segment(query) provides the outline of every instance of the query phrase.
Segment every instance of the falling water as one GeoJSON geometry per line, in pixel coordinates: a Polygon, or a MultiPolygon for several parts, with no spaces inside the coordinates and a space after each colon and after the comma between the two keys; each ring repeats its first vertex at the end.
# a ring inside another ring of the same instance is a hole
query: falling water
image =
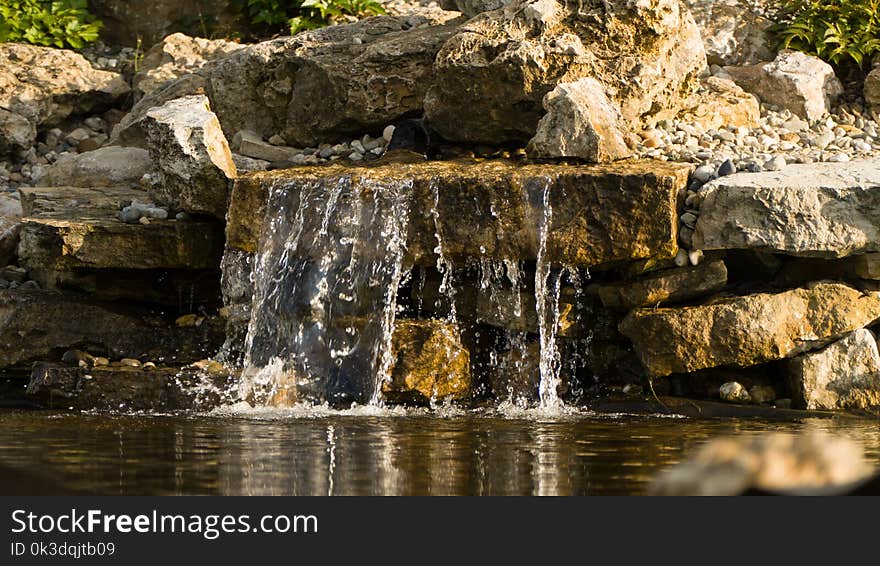
{"type": "Polygon", "coordinates": [[[381,383],[388,375],[397,292],[404,275],[403,262],[411,183],[403,181],[379,184],[348,176],[326,181],[294,180],[274,185],[270,191],[267,218],[263,228],[254,275],[254,296],[245,346],[244,394],[258,404],[289,404],[292,399],[325,402],[337,405],[354,402],[379,404],[381,383]]]}
{"type": "Polygon", "coordinates": [[[551,270],[551,265],[547,257],[547,245],[553,212],[550,200],[551,181],[545,180],[541,197],[541,216],[538,227],[538,246],[535,279],[535,295],[540,341],[540,368],[539,401],[541,409],[556,409],[562,405],[557,392],[559,382],[560,356],[557,340],[559,320],[559,308],[560,286],[562,272],[558,270],[551,270]]]}
{"type": "Polygon", "coordinates": [[[454,267],[444,251],[443,240],[439,210],[439,184],[432,180],[431,187],[433,199],[433,205],[430,211],[433,221],[435,231],[434,235],[438,245],[432,250],[437,256],[436,265],[437,270],[442,276],[439,291],[440,295],[445,297],[449,304],[449,312],[447,320],[455,331],[459,334],[460,329],[455,299],[456,291],[453,279],[454,267]]]}

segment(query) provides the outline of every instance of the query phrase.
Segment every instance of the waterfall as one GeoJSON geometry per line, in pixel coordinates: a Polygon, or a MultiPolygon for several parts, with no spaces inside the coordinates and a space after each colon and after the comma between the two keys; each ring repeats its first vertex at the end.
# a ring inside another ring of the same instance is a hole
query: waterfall
{"type": "Polygon", "coordinates": [[[557,340],[559,320],[559,302],[562,271],[551,269],[551,264],[547,257],[547,246],[549,233],[552,226],[552,205],[550,201],[551,181],[547,180],[543,185],[541,197],[541,215],[538,226],[538,245],[535,278],[535,296],[540,342],[540,368],[539,401],[541,409],[554,409],[561,406],[561,401],[558,396],[559,374],[561,360],[557,340]]]}
{"type": "Polygon", "coordinates": [[[285,405],[296,401],[327,402],[334,404],[379,402],[380,386],[389,371],[397,292],[404,275],[403,262],[412,182],[376,182],[351,176],[342,176],[330,182],[312,179],[292,180],[272,185],[254,272],[254,295],[245,345],[244,396],[257,404],[285,405]]]}

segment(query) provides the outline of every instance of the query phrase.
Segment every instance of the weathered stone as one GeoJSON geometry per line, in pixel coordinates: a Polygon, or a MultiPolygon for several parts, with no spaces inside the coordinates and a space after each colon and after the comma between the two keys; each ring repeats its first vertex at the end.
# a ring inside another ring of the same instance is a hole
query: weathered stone
{"type": "Polygon", "coordinates": [[[832,67],[820,59],[801,52],[788,50],[780,52],[774,61],[768,63],[741,67],[729,66],[724,69],[740,87],[760,98],[762,102],[778,105],[811,122],[819,120],[828,114],[834,101],[843,91],[842,85],[835,75],[832,67]]]}
{"type": "Polygon", "coordinates": [[[727,270],[722,259],[687,268],[666,270],[652,273],[645,277],[632,282],[598,285],[598,294],[605,307],[612,309],[626,310],[646,306],[656,306],[663,303],[684,301],[721,290],[727,284],[727,270]]]}
{"type": "Polygon", "coordinates": [[[740,65],[753,64],[774,59],[776,55],[775,42],[771,30],[773,22],[762,14],[761,10],[756,9],[757,6],[765,7],[771,1],[765,0],[757,3],[747,0],[684,0],[700,29],[701,35],[709,64],[726,65],[740,65]]]}
{"type": "Polygon", "coordinates": [[[21,225],[22,207],[20,200],[10,195],[0,194],[0,266],[4,266],[10,262],[15,255],[19,240],[19,234],[21,225]]]}
{"type": "Polygon", "coordinates": [[[258,171],[264,171],[268,169],[270,162],[234,153],[232,155],[238,173],[242,173],[258,171]]]}
{"type": "Polygon", "coordinates": [[[436,79],[425,99],[425,112],[430,125],[445,138],[454,141],[495,144],[527,141],[532,137],[543,114],[542,98],[559,84],[590,77],[602,84],[609,99],[620,107],[624,123],[632,129],[652,121],[653,115],[663,110],[678,108],[682,100],[695,87],[695,79],[706,63],[698,28],[687,10],[676,0],[590,2],[589,6],[546,0],[515,0],[502,9],[481,14],[464,24],[437,55],[435,67],[436,79]],[[582,10],[589,10],[596,17],[584,18],[582,10]]]}
{"type": "Polygon", "coordinates": [[[126,309],[118,304],[112,305],[93,301],[76,294],[67,295],[51,291],[14,289],[0,291],[0,368],[23,367],[33,361],[60,358],[64,351],[75,348],[117,359],[124,357],[163,359],[168,363],[193,361],[210,355],[218,349],[223,342],[222,327],[214,323],[194,328],[177,328],[157,317],[126,309]]]}
{"type": "Polygon", "coordinates": [[[481,13],[501,8],[511,3],[511,0],[441,0],[440,5],[445,10],[449,10],[458,11],[469,18],[481,13]]]}
{"type": "Polygon", "coordinates": [[[741,173],[719,178],[705,186],[701,192],[704,197],[693,238],[693,248],[703,250],[744,248],[799,256],[833,258],[880,250],[880,160],[841,164],[823,163],[788,166],[779,172],[741,173]]]}
{"type": "Polygon", "coordinates": [[[145,94],[151,93],[169,82],[199,69],[208,61],[225,57],[244,47],[240,44],[220,39],[214,40],[188,36],[182,33],[174,33],[164,38],[147,51],[140,63],[138,71],[131,80],[136,98],[139,99],[145,94]]]}
{"type": "Polygon", "coordinates": [[[228,144],[215,114],[211,112],[207,97],[200,95],[173,100],[160,107],[148,111],[142,125],[147,137],[150,155],[158,167],[162,182],[156,189],[154,197],[161,203],[186,212],[208,214],[221,219],[225,217],[229,191],[229,180],[235,178],[237,173],[228,144]]]}
{"type": "Polygon", "coordinates": [[[129,92],[129,87],[120,74],[94,69],[83,56],[73,51],[21,44],[6,43],[0,45],[0,122],[0,153],[30,148],[36,139],[37,129],[57,124],[72,114],[100,111],[107,108],[129,92]]]}
{"type": "Polygon", "coordinates": [[[278,161],[290,161],[298,152],[293,148],[273,145],[266,142],[256,133],[247,131],[239,131],[233,138],[232,149],[239,154],[252,158],[262,160],[269,162],[278,161]]]}
{"type": "Polygon", "coordinates": [[[760,125],[760,104],[755,96],[747,93],[731,81],[716,77],[709,77],[701,82],[700,90],[684,102],[684,109],[679,114],[678,118],[687,124],[699,125],[705,130],[719,129],[725,127],[741,127],[754,128],[760,125]]]}
{"type": "Polygon", "coordinates": [[[875,335],[867,329],[860,329],[821,350],[804,354],[788,361],[789,381],[796,406],[810,410],[861,409],[880,406],[880,356],[875,335]]]}
{"type": "Polygon", "coordinates": [[[738,382],[728,382],[721,385],[719,389],[720,398],[724,401],[736,403],[747,403],[751,401],[751,397],[747,390],[738,382]]]}
{"type": "Polygon", "coordinates": [[[685,187],[691,167],[682,165],[627,161],[605,166],[512,165],[504,162],[489,161],[477,163],[453,162],[354,167],[303,167],[281,171],[249,174],[236,181],[227,219],[227,247],[255,253],[263,225],[270,197],[284,187],[288,195],[316,183],[331,187],[353,187],[341,203],[363,198],[369,199],[382,184],[393,187],[406,182],[410,213],[407,234],[407,263],[434,265],[437,230],[442,234],[444,254],[450,259],[485,258],[525,260],[537,258],[539,225],[543,222],[545,190],[552,209],[546,249],[546,261],[574,265],[595,265],[649,258],[672,258],[677,251],[677,196],[685,187]],[[431,209],[438,210],[436,220],[431,209]]]}
{"type": "Polygon", "coordinates": [[[135,184],[146,174],[153,170],[153,164],[147,151],[143,149],[113,146],[109,146],[89,152],[67,155],[60,158],[48,168],[45,175],[40,183],[51,186],[106,187],[135,184]]]}
{"type": "Polygon", "coordinates": [[[841,283],[818,283],[812,286],[773,294],[758,294],[727,299],[701,306],[634,310],[620,324],[620,331],[632,340],[643,364],[653,376],[662,376],[677,373],[687,373],[706,368],[728,365],[744,367],[791,357],[823,346],[856,329],[869,325],[880,318],[880,293],[865,293],[841,283]]]}
{"type": "Polygon", "coordinates": [[[880,114],[880,66],[876,66],[868,75],[865,80],[863,95],[868,106],[872,111],[880,114]]]}
{"type": "Polygon", "coordinates": [[[628,157],[631,153],[625,142],[625,137],[621,127],[621,118],[619,110],[605,95],[603,86],[590,77],[571,83],[561,83],[544,97],[543,105],[547,113],[538,124],[536,133],[529,143],[527,150],[532,157],[577,157],[593,163],[604,163],[628,157]]]}
{"type": "Polygon", "coordinates": [[[797,493],[851,484],[869,477],[874,471],[866,461],[862,445],[843,437],[833,436],[823,432],[809,431],[803,434],[773,433],[761,435],[739,435],[735,437],[713,440],[701,448],[693,458],[666,471],[657,478],[649,490],[652,495],[684,496],[723,496],[740,495],[750,489],[773,491],[793,490],[797,493]]]}
{"type": "Polygon", "coordinates": [[[387,401],[407,403],[424,403],[465,398],[471,390],[470,354],[460,343],[456,328],[448,323],[437,321],[397,320],[393,336],[391,378],[382,384],[382,395],[387,401]]]}

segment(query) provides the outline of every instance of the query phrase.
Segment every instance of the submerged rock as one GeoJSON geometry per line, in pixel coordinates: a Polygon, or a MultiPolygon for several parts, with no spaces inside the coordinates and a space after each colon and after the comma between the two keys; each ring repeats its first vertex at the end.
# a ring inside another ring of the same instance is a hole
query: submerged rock
{"type": "Polygon", "coordinates": [[[620,324],[620,331],[631,339],[642,362],[652,376],[663,376],[675,373],[687,373],[706,368],[730,365],[745,367],[780,359],[793,357],[804,352],[822,347],[854,330],[871,324],[880,318],[880,293],[865,293],[841,283],[817,283],[811,286],[774,294],[764,293],[726,299],[701,306],[634,310],[620,324]]]}
{"type": "Polygon", "coordinates": [[[872,332],[866,329],[860,329],[821,350],[801,355],[788,362],[789,381],[794,396],[793,400],[798,407],[812,410],[863,409],[880,406],[880,359],[876,338],[872,332]]]}

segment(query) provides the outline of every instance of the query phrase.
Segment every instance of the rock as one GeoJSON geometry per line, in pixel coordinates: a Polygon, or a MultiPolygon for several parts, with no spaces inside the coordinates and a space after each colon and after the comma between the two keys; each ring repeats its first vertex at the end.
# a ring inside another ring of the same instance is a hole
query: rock
{"type": "Polygon", "coordinates": [[[678,115],[679,119],[686,124],[698,125],[705,130],[718,129],[724,127],[741,127],[754,128],[760,125],[760,104],[755,96],[744,91],[732,81],[716,77],[710,77],[701,81],[699,90],[682,104],[683,108],[678,115]]]}
{"type": "Polygon", "coordinates": [[[129,147],[108,146],[90,152],[63,156],[50,166],[41,181],[45,186],[104,187],[137,183],[142,176],[152,171],[153,165],[148,152],[144,149],[129,147]]]}
{"type": "Polygon", "coordinates": [[[243,130],[234,135],[232,145],[232,149],[240,154],[254,159],[263,160],[268,162],[283,161],[290,161],[298,152],[295,148],[276,146],[263,141],[261,137],[256,133],[243,130]]]}
{"type": "Polygon", "coordinates": [[[439,3],[444,10],[455,10],[470,18],[480,13],[498,9],[510,4],[511,0],[443,0],[439,3]]]}
{"type": "Polygon", "coordinates": [[[780,171],[785,168],[787,164],[785,158],[781,156],[775,156],[763,164],[763,170],[772,172],[775,171],[780,171]]]}
{"type": "Polygon", "coordinates": [[[513,0],[506,8],[481,14],[466,23],[447,41],[436,57],[434,82],[425,99],[425,115],[432,128],[449,141],[498,145],[526,141],[533,137],[538,123],[543,116],[542,99],[559,84],[591,77],[603,85],[607,97],[620,108],[624,123],[629,129],[638,130],[651,125],[653,116],[663,110],[677,110],[696,85],[695,78],[705,66],[705,57],[697,26],[678,0],[610,1],[598,6],[596,18],[585,18],[579,14],[579,5],[548,0],[513,0]]]}
{"type": "Polygon", "coordinates": [[[724,70],[733,77],[734,82],[746,91],[756,95],[763,102],[780,106],[811,122],[815,122],[829,113],[832,104],[843,91],[842,85],[835,75],[831,66],[820,59],[797,51],[781,51],[774,61],[758,65],[739,67],[725,67],[724,70]]]}
{"type": "MultiPolygon", "coordinates": [[[[133,47],[142,44],[144,49],[148,49],[164,37],[185,27],[195,27],[202,25],[216,26],[216,30],[227,30],[237,29],[236,20],[242,16],[232,0],[216,0],[209,2],[202,0],[153,0],[148,3],[134,3],[124,0],[89,0],[89,8],[104,24],[101,30],[101,38],[110,45],[122,45],[133,47]]],[[[208,30],[203,33],[208,33],[215,30],[208,30]]]]}
{"type": "Polygon", "coordinates": [[[730,365],[746,367],[770,361],[792,357],[807,351],[820,348],[854,330],[869,325],[880,318],[880,294],[862,292],[841,283],[818,283],[811,286],[773,294],[764,293],[726,299],[702,306],[634,310],[620,323],[620,331],[632,341],[642,362],[652,376],[664,376],[673,373],[687,373],[706,368],[730,365]]]}
{"type": "Polygon", "coordinates": [[[715,175],[716,169],[713,165],[702,165],[697,167],[692,176],[696,180],[700,183],[703,184],[707,182],[715,175]]]}
{"type": "Polygon", "coordinates": [[[880,114],[880,66],[876,66],[867,76],[865,80],[863,95],[868,106],[875,113],[880,114]]]}
{"type": "Polygon", "coordinates": [[[0,127],[0,155],[16,150],[26,150],[34,144],[38,129],[54,126],[72,114],[94,113],[109,107],[126,95],[130,89],[120,74],[95,70],[83,56],[73,51],[4,42],[0,47],[0,127]]]}
{"type": "Polygon", "coordinates": [[[529,143],[527,150],[532,157],[577,157],[593,163],[602,163],[627,158],[631,153],[625,142],[619,109],[606,97],[602,85],[590,77],[571,83],[560,83],[543,98],[543,106],[547,112],[538,124],[536,133],[529,143]]]}
{"type": "Polygon", "coordinates": [[[880,159],[846,164],[820,163],[788,166],[780,172],[742,173],[721,178],[706,185],[700,192],[704,197],[693,240],[694,248],[705,250],[730,249],[749,249],[800,256],[834,258],[880,250],[880,159]]]}
{"type": "Polygon", "coordinates": [[[765,385],[755,385],[748,389],[748,394],[754,404],[765,404],[774,402],[776,399],[776,392],[772,387],[765,385]]]}
{"type": "Polygon", "coordinates": [[[62,356],[62,362],[66,364],[82,367],[87,367],[91,365],[94,358],[91,354],[78,350],[67,350],[62,356]]]}
{"type": "Polygon", "coordinates": [[[819,351],[807,353],[787,361],[788,375],[795,405],[801,408],[813,410],[862,409],[880,406],[880,356],[875,335],[867,329],[859,329],[819,351]]]}
{"type": "Polygon", "coordinates": [[[154,196],[157,201],[178,210],[194,213],[208,214],[221,219],[225,218],[229,189],[229,181],[235,178],[237,173],[228,144],[215,114],[211,112],[207,97],[202,95],[180,98],[148,111],[142,125],[147,137],[150,156],[158,167],[162,181],[154,196]]]}
{"type": "Polygon", "coordinates": [[[719,393],[722,400],[734,403],[748,403],[751,401],[751,397],[747,390],[738,382],[728,382],[721,385],[719,389],[719,393]]]}
{"type": "Polygon", "coordinates": [[[182,329],[145,320],[143,313],[86,299],[77,294],[65,295],[50,290],[0,290],[0,368],[25,367],[32,361],[58,358],[59,353],[76,347],[115,358],[144,356],[154,359],[164,358],[169,363],[175,361],[186,362],[203,358],[216,351],[222,343],[222,333],[215,324],[182,329]]]}
{"type": "Polygon", "coordinates": [[[139,69],[132,79],[132,84],[136,100],[149,93],[182,76],[196,71],[209,61],[227,56],[244,47],[240,44],[220,39],[207,39],[188,36],[182,33],[172,33],[157,43],[147,51],[140,63],[139,69]]]}
{"type": "Polygon", "coordinates": [[[136,359],[130,358],[124,358],[119,361],[119,364],[122,366],[139,368],[143,366],[140,361],[136,359]]]}
{"type": "Polygon", "coordinates": [[[851,259],[852,263],[852,273],[857,277],[865,279],[880,280],[880,253],[871,253],[868,254],[856,256],[851,259]]]}
{"type": "Polygon", "coordinates": [[[392,350],[393,361],[390,373],[391,379],[382,384],[382,396],[392,403],[424,403],[460,399],[468,395],[471,383],[469,352],[460,344],[456,328],[449,324],[439,321],[398,320],[395,325],[392,350]]]}
{"type": "MultiPolygon", "coordinates": [[[[684,0],[699,27],[709,64],[718,65],[739,65],[752,64],[771,60],[776,56],[775,43],[771,30],[773,22],[764,15],[763,10],[756,9],[755,3],[744,0],[684,0]]],[[[759,6],[770,2],[759,2],[759,6]]]]}
{"type": "Polygon", "coordinates": [[[420,113],[425,92],[434,80],[434,60],[438,51],[455,29],[455,24],[447,22],[459,15],[451,12],[432,12],[426,15],[370,18],[356,22],[309,31],[248,46],[222,58],[211,61],[191,74],[183,76],[141,99],[126,118],[114,129],[112,139],[131,144],[141,143],[138,122],[149,109],[181,96],[203,93],[208,96],[227,136],[232,137],[237,131],[250,130],[265,139],[277,134],[298,147],[312,146],[380,129],[405,116],[420,113]],[[360,44],[352,43],[352,37],[363,38],[360,44]]]}
{"type": "Polygon", "coordinates": [[[701,448],[692,458],[659,475],[649,489],[652,495],[682,496],[686,495],[723,496],[740,495],[751,489],[778,492],[792,490],[794,494],[810,494],[823,488],[848,485],[865,479],[874,472],[865,459],[863,449],[858,443],[846,438],[816,431],[809,431],[800,434],[780,433],[767,433],[760,435],[739,435],[729,438],[712,440],[701,448]]]}
{"type": "Polygon", "coordinates": [[[0,193],[0,266],[4,266],[11,262],[15,255],[19,240],[19,235],[21,224],[22,208],[20,200],[10,195],[0,193]]]}
{"type": "Polygon", "coordinates": [[[727,284],[727,270],[722,260],[715,260],[691,268],[666,270],[652,273],[645,277],[635,281],[626,283],[604,284],[598,286],[598,294],[605,308],[619,310],[628,310],[644,306],[656,306],[663,303],[684,301],[721,290],[727,284]]]}
{"type": "Polygon", "coordinates": [[[727,158],[719,167],[717,173],[718,177],[724,177],[736,173],[736,168],[731,160],[727,158]]]}
{"type": "Polygon", "coordinates": [[[233,153],[232,156],[234,164],[235,162],[237,173],[243,173],[257,171],[264,171],[268,169],[270,165],[270,162],[233,153]]]}
{"type": "Polygon", "coordinates": [[[385,141],[387,143],[391,141],[393,137],[395,130],[396,129],[394,125],[388,125],[383,130],[382,137],[385,141]]]}

